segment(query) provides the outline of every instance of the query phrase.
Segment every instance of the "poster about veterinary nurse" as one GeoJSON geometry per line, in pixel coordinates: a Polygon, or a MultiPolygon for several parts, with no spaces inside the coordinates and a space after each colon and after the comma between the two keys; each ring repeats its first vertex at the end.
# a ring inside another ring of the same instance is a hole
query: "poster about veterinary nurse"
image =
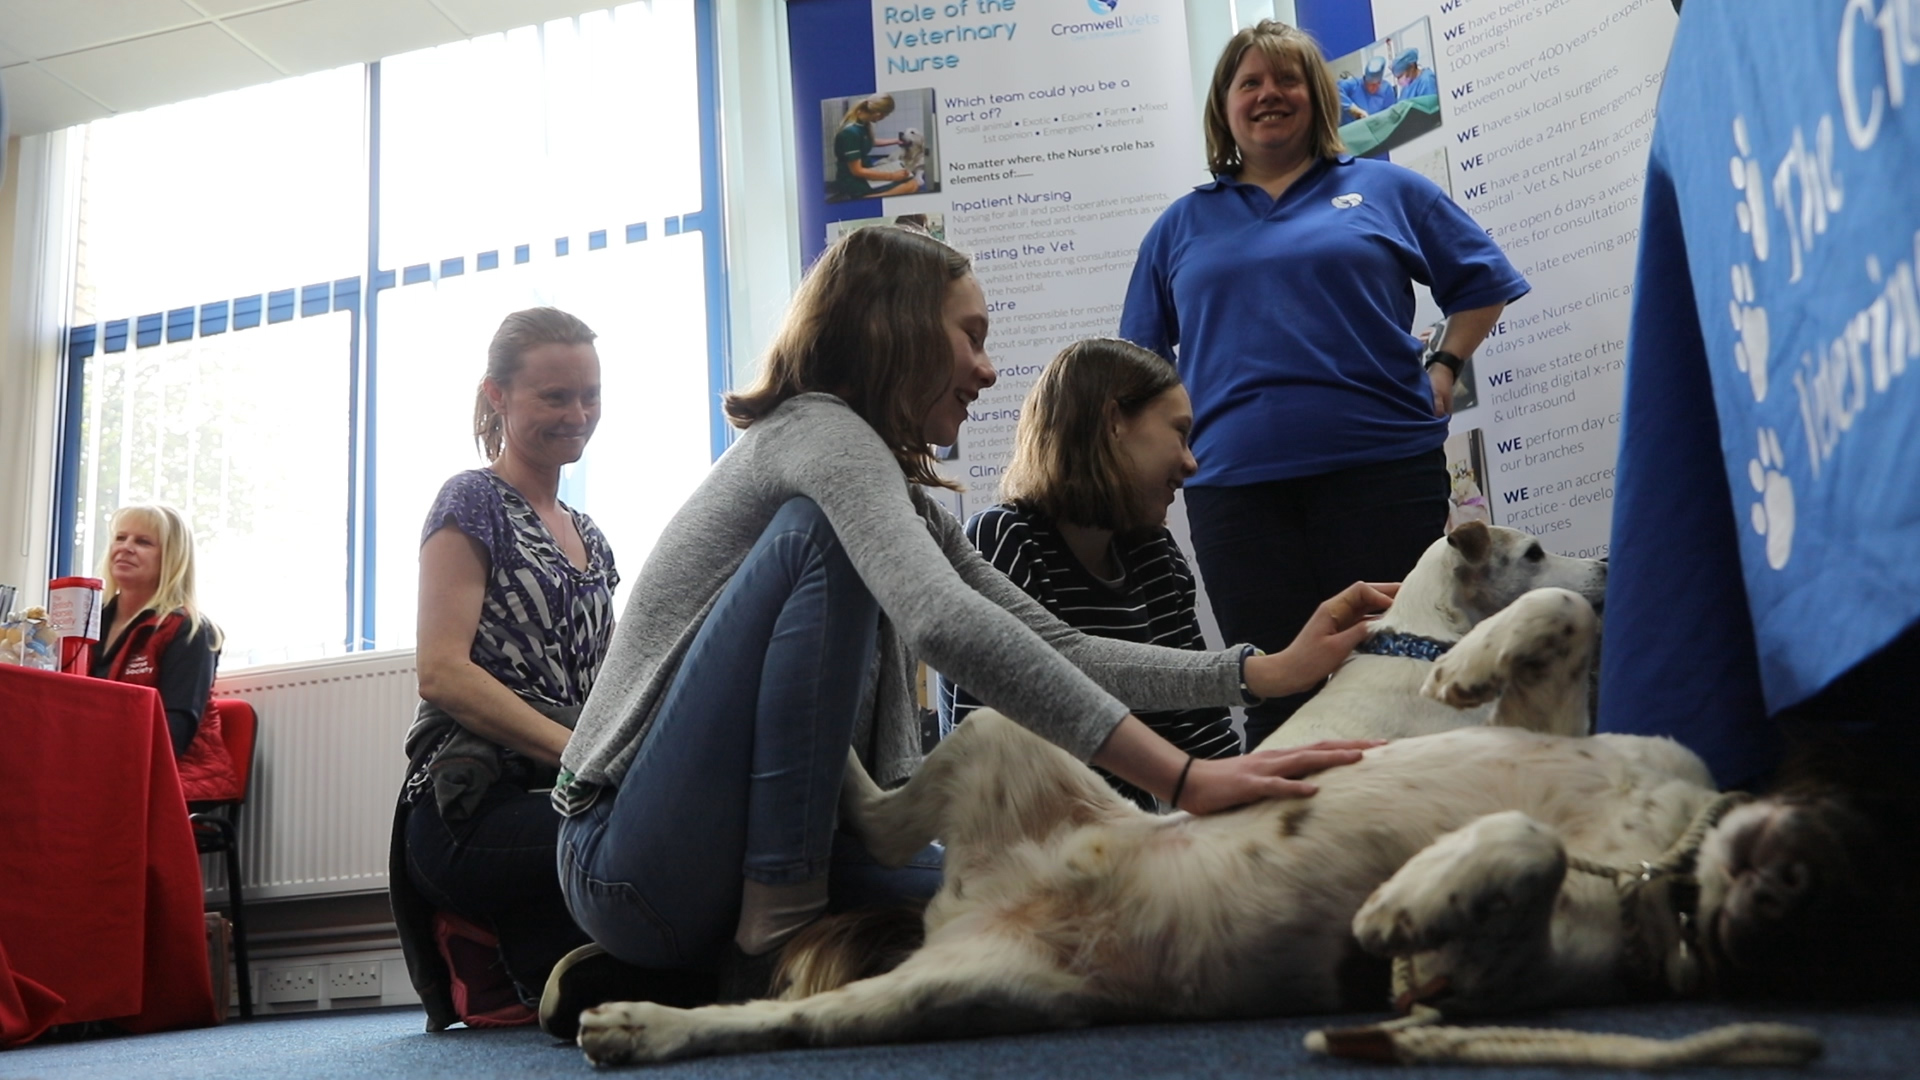
{"type": "Polygon", "coordinates": [[[971,255],[990,306],[998,383],[974,403],[959,444],[942,452],[944,470],[969,489],[953,508],[963,515],[994,501],[998,477],[1011,453],[1020,404],[1042,368],[1066,343],[1115,332],[1138,244],[1162,208],[1207,177],[1188,61],[1184,6],[1175,0],[792,0],[788,6],[803,253],[808,262],[845,229],[893,221],[924,228],[971,255]]]}
{"type": "MultiPolygon", "coordinates": [[[[1375,0],[1371,5],[1300,3],[1301,24],[1320,39],[1341,81],[1345,140],[1355,153],[1382,156],[1434,178],[1496,240],[1533,288],[1511,306],[1471,361],[1477,399],[1456,412],[1455,433],[1478,429],[1484,450],[1484,498],[1495,522],[1531,531],[1556,552],[1591,557],[1608,553],[1625,352],[1649,141],[1676,20],[1669,0],[1375,0]]],[[[1420,325],[1439,315],[1428,300],[1420,325]]]]}

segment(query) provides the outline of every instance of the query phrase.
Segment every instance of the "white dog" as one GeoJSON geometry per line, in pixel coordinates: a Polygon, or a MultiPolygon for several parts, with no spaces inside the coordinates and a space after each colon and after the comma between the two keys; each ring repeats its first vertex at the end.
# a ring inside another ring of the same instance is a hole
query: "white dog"
{"type": "Polygon", "coordinates": [[[899,167],[909,172],[919,174],[924,167],[926,155],[926,145],[921,132],[915,128],[906,128],[898,134],[898,147],[895,155],[899,162],[899,167]]]}
{"type": "MultiPolygon", "coordinates": [[[[1461,660],[1447,660],[1447,650],[1488,617],[1504,609],[1530,590],[1553,587],[1570,590],[1597,610],[1604,598],[1606,563],[1549,554],[1533,536],[1519,530],[1470,522],[1433,543],[1408,575],[1390,609],[1379,619],[1372,634],[1321,690],[1257,748],[1277,749],[1333,738],[1398,738],[1481,724],[1491,719],[1499,690],[1476,692],[1478,707],[1467,707],[1463,697],[1422,694],[1422,687],[1448,679],[1450,685],[1476,686],[1476,681],[1448,673],[1461,660]]],[[[1516,701],[1509,707],[1557,717],[1561,725],[1541,728],[1552,734],[1586,735],[1586,713],[1516,701]]],[[[1502,621],[1511,642],[1495,643],[1496,650],[1538,639],[1544,628],[1518,618],[1502,621]]],[[[1551,679],[1531,684],[1585,696],[1586,684],[1570,679],[1551,679]]],[[[1571,650],[1542,660],[1586,669],[1587,657],[1583,651],[1571,650]]],[[[1540,609],[1548,620],[1589,620],[1592,612],[1563,615],[1555,609],[1564,598],[1540,609]]]]}
{"type": "MultiPolygon", "coordinates": [[[[924,913],[925,943],[891,971],[795,999],[679,1010],[649,1003],[609,1004],[583,1013],[579,1042],[594,1063],[611,1064],[779,1048],[976,1035],[1134,1020],[1265,1016],[1380,1007],[1387,997],[1383,971],[1356,986],[1354,959],[1396,957],[1416,998],[1460,1014],[1693,992],[1713,982],[1751,987],[1767,974],[1798,987],[1811,968],[1858,977],[1890,920],[1851,900],[1863,857],[1821,803],[1759,803],[1727,813],[1700,760],[1671,740],[1618,736],[1570,738],[1496,725],[1392,742],[1315,778],[1319,794],[1203,817],[1143,813],[1071,756],[991,711],[981,711],[939,746],[906,786],[884,793],[851,761],[841,811],[876,858],[898,864],[937,836],[947,844],[945,884],[924,913]]],[[[1591,640],[1574,593],[1544,589],[1486,620],[1450,651],[1457,661],[1436,692],[1471,700],[1496,683],[1509,686],[1499,718],[1540,728],[1571,723],[1510,702],[1556,703],[1584,714],[1585,698],[1544,685],[1568,679],[1561,664],[1534,661],[1591,640]],[[1544,625],[1532,646],[1516,647],[1516,622],[1544,625]]]]}

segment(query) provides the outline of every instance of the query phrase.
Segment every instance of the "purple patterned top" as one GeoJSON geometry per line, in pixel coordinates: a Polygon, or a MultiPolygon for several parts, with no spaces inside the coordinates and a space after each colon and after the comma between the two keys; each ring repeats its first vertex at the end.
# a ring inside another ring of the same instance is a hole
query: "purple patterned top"
{"type": "Polygon", "coordinates": [[[470,655],[474,663],[525,699],[563,706],[584,703],[611,640],[614,626],[613,593],[620,580],[608,541],[585,513],[567,507],[587,549],[588,565],[583,571],[573,567],[533,508],[511,484],[487,468],[458,473],[442,487],[428,515],[421,543],[448,524],[477,541],[488,553],[489,581],[470,655]]]}

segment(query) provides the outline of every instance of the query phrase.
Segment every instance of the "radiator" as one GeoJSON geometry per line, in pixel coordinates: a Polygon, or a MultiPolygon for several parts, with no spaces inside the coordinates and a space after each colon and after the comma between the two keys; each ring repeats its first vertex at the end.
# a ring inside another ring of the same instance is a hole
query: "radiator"
{"type": "MultiPolygon", "coordinates": [[[[259,715],[255,766],[239,829],[243,888],[249,900],[385,891],[392,811],[407,766],[401,745],[417,704],[416,667],[412,650],[364,654],[299,664],[251,668],[216,680],[215,696],[245,699],[259,715]]],[[[209,897],[225,898],[226,872],[221,855],[203,857],[203,877],[209,897]]]]}

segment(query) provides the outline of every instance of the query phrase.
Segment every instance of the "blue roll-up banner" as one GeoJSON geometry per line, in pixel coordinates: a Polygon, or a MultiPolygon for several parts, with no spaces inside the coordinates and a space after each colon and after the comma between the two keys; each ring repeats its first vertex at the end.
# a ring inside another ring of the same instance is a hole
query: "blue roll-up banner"
{"type": "Polygon", "coordinates": [[[977,401],[957,447],[943,449],[943,470],[970,490],[952,506],[960,514],[991,502],[1010,448],[1020,405],[1040,370],[1066,343],[1115,331],[1135,253],[1147,228],[1174,198],[1208,179],[1189,67],[1184,5],[1177,0],[793,0],[788,4],[803,251],[809,263],[834,236],[866,224],[907,220],[970,254],[992,311],[991,347],[1000,381],[977,401]]]}
{"type": "Polygon", "coordinates": [[[1650,168],[1641,282],[1658,279],[1679,304],[1642,297],[1632,324],[1615,584],[1602,717],[1620,731],[1683,723],[1724,737],[1722,780],[1765,765],[1766,744],[1746,717],[1799,704],[1920,619],[1920,230],[1920,10],[1889,0],[1829,0],[1819,3],[1688,0],[1674,47],[1650,168]],[[1705,581],[1737,604],[1704,611],[1688,601],[1705,581]],[[1755,687],[1701,685],[1694,668],[1740,674],[1755,687]],[[1624,618],[1631,634],[1614,664],[1616,625],[1624,618]],[[1674,552],[1701,551],[1702,558],[1675,560],[1674,552]]]}

